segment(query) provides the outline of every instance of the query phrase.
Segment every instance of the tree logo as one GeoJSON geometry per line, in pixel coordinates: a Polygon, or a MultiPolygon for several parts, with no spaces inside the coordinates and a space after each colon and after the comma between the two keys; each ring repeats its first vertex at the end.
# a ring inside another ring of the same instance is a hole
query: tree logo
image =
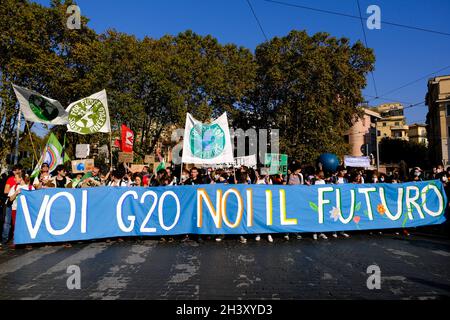
{"type": "Polygon", "coordinates": [[[223,153],[225,146],[225,136],[224,132],[221,127],[217,124],[207,125],[201,124],[197,124],[190,130],[190,146],[191,152],[195,157],[203,159],[211,159],[216,157],[223,153]]]}
{"type": "Polygon", "coordinates": [[[30,108],[35,115],[41,120],[48,122],[50,122],[55,119],[59,115],[59,111],[56,105],[53,104],[49,101],[41,96],[35,95],[33,94],[29,96],[28,101],[30,108]]]}
{"type": "Polygon", "coordinates": [[[106,109],[101,101],[97,99],[85,98],[76,104],[70,109],[69,116],[69,126],[70,130],[84,134],[96,133],[102,129],[106,123],[107,118],[107,114],[106,109]]]}

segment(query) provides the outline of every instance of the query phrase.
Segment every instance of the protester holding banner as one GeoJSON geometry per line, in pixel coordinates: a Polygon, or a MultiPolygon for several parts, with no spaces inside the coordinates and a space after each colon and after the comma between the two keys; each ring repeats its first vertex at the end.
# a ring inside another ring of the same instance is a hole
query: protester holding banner
{"type": "Polygon", "coordinates": [[[178,184],[177,181],[177,177],[173,175],[173,172],[171,167],[169,166],[165,168],[167,176],[168,181],[169,181],[168,185],[173,186],[178,184]]]}
{"type": "MultiPolygon", "coordinates": [[[[28,175],[25,175],[25,171],[21,169],[20,173],[15,175],[15,185],[9,190],[8,197],[8,201],[11,206],[11,215],[6,216],[3,228],[2,239],[3,244],[7,243],[9,239],[10,229],[11,231],[12,242],[14,238],[14,230],[16,218],[17,202],[17,198],[21,191],[22,190],[35,190],[30,184],[30,179],[28,175]]],[[[11,248],[14,248],[14,244],[12,244],[11,248]]]]}
{"type": "Polygon", "coordinates": [[[340,167],[332,182],[335,184],[343,184],[348,183],[348,179],[346,177],[346,170],[340,167]]]}
{"type": "Polygon", "coordinates": [[[115,170],[111,173],[110,178],[111,176],[111,180],[108,184],[108,186],[117,187],[128,187],[128,183],[123,180],[125,173],[123,170],[115,170]]]}
{"type": "Polygon", "coordinates": [[[16,182],[20,177],[22,173],[22,165],[15,165],[12,170],[13,174],[8,178],[7,178],[4,189],[5,209],[5,214],[2,225],[3,226],[2,231],[2,242],[6,243],[9,237],[9,233],[12,217],[12,203],[9,199],[9,194],[11,189],[16,186],[17,182],[16,182]]]}
{"type": "Polygon", "coordinates": [[[298,164],[294,164],[296,165],[292,168],[292,172],[289,176],[288,185],[303,185],[304,183],[304,178],[302,172],[301,174],[302,169],[300,165],[298,164]]]}
{"type": "Polygon", "coordinates": [[[80,182],[78,183],[78,187],[83,187],[81,188],[88,187],[97,187],[102,185],[102,183],[100,175],[100,168],[96,166],[95,166],[92,171],[91,171],[87,173],[82,177],[80,182]]]}
{"type": "Polygon", "coordinates": [[[51,178],[51,176],[49,170],[49,164],[45,162],[41,164],[39,176],[34,179],[33,183],[33,187],[36,189],[44,189],[48,187],[47,183],[48,183],[51,178]]]}
{"type": "MultiPolygon", "coordinates": [[[[289,174],[288,185],[303,185],[304,183],[304,178],[301,172],[302,170],[301,166],[300,165],[296,163],[291,169],[291,173],[289,174]]],[[[302,237],[299,233],[295,234],[295,235],[298,240],[302,239],[302,237]]],[[[289,239],[289,234],[285,234],[284,238],[287,242],[289,239]]]]}
{"type": "Polygon", "coordinates": [[[190,171],[190,177],[185,181],[184,185],[195,185],[204,184],[204,180],[199,173],[199,171],[197,167],[193,167],[190,171]]]}
{"type": "Polygon", "coordinates": [[[135,173],[132,175],[132,179],[131,186],[142,187],[143,185],[142,178],[142,174],[140,173],[135,173]]]}
{"type": "Polygon", "coordinates": [[[57,175],[50,179],[49,181],[50,181],[54,184],[56,188],[66,188],[67,186],[71,181],[71,179],[70,178],[66,176],[67,172],[64,166],[65,165],[58,165],[55,170],[57,174],[57,175]]]}
{"type": "MultiPolygon", "coordinates": [[[[266,175],[268,176],[258,174],[258,171],[256,171],[256,184],[268,184],[266,185],[272,184],[271,179],[270,181],[270,176],[266,175]]],[[[273,243],[273,238],[271,234],[267,234],[267,238],[268,242],[273,243]]],[[[261,237],[258,233],[255,238],[255,241],[259,242],[261,239],[261,237]]]]}

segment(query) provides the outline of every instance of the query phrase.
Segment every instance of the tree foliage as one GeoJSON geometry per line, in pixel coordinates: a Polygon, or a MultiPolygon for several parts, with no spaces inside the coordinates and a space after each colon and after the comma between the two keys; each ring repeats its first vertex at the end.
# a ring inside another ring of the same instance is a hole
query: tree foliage
{"type": "Polygon", "coordinates": [[[281,150],[295,158],[303,160],[316,159],[322,152],[333,152],[343,156],[348,148],[344,140],[344,135],[360,112],[357,107],[363,100],[361,91],[366,84],[366,74],[373,69],[374,56],[371,50],[364,47],[360,42],[350,45],[348,38],[337,39],[325,33],[317,33],[311,37],[304,31],[292,31],[286,37],[276,38],[262,44],[256,49],[257,71],[257,89],[253,98],[254,115],[260,127],[266,125],[280,129],[281,150]]]}
{"type": "Polygon", "coordinates": [[[380,161],[383,163],[398,163],[403,160],[410,168],[416,166],[424,168],[429,166],[428,149],[426,145],[401,139],[395,139],[386,137],[381,140],[379,145],[380,155],[380,161]]]}
{"type": "MultiPolygon", "coordinates": [[[[347,147],[342,137],[358,113],[356,106],[362,101],[361,90],[366,84],[365,74],[373,69],[374,54],[359,42],[351,45],[348,39],[337,39],[322,32],[309,37],[305,31],[293,31],[284,37],[273,39],[258,46],[254,54],[248,49],[231,44],[220,44],[212,35],[202,36],[189,31],[156,39],[146,37],[142,39],[111,29],[100,35],[87,26],[87,18],[83,17],[81,30],[68,30],[66,9],[73,1],[53,0],[49,8],[24,0],[3,0],[0,9],[0,146],[2,160],[14,147],[14,129],[17,121],[18,105],[10,83],[30,88],[58,100],[65,105],[103,89],[107,90],[110,113],[114,135],[118,135],[120,125],[124,123],[136,132],[135,152],[141,157],[152,152],[161,136],[167,128],[183,127],[186,112],[193,113],[198,120],[206,121],[227,110],[232,127],[281,128],[281,150],[298,159],[311,159],[326,151],[344,154],[347,147]]],[[[75,144],[92,142],[109,143],[109,136],[102,134],[87,136],[68,134],[69,152],[73,154],[75,144]]],[[[61,140],[65,130],[64,125],[51,128],[61,140]]]]}

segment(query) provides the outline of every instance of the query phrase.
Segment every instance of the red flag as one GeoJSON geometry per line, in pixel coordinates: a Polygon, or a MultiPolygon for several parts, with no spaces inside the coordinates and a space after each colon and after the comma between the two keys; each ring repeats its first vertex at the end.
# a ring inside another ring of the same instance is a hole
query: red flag
{"type": "Polygon", "coordinates": [[[121,148],[123,152],[132,152],[133,150],[134,139],[134,135],[133,131],[126,126],[127,125],[122,125],[121,128],[122,135],[121,144],[122,147],[121,148]]]}
{"type": "Polygon", "coordinates": [[[118,148],[121,149],[121,140],[119,139],[115,139],[114,142],[113,146],[118,148]]]}

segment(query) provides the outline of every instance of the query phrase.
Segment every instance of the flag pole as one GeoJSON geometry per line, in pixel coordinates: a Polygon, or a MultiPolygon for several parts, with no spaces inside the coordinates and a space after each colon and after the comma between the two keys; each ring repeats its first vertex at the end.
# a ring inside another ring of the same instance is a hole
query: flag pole
{"type": "Polygon", "coordinates": [[[112,148],[112,130],[110,130],[110,170],[112,170],[113,166],[112,148]]]}
{"type": "Polygon", "coordinates": [[[29,122],[25,120],[25,121],[29,135],[29,136],[31,143],[33,151],[34,158],[35,158],[37,162],[39,159],[37,157],[36,149],[35,149],[32,137],[30,128],[28,123],[29,122]]]}
{"type": "Polygon", "coordinates": [[[18,162],[19,152],[19,141],[20,135],[21,117],[21,110],[19,109],[18,113],[17,128],[16,140],[15,153],[14,162],[15,166],[18,162]]]}

